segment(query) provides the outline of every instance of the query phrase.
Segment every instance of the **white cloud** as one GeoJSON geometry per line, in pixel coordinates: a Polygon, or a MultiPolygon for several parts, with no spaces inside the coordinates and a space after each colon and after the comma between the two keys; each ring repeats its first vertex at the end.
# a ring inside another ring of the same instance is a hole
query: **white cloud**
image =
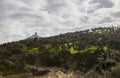
{"type": "Polygon", "coordinates": [[[87,28],[102,26],[111,25],[115,25],[119,24],[120,18],[120,8],[119,10],[120,4],[120,0],[0,0],[0,43],[6,42],[9,41],[17,40],[25,38],[29,36],[35,32],[38,32],[39,35],[44,36],[49,36],[61,33],[70,32],[87,28]]]}

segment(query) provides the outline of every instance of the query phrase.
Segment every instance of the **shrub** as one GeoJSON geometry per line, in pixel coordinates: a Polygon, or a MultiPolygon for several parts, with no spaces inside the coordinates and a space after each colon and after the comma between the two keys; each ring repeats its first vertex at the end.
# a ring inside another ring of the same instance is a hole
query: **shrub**
{"type": "Polygon", "coordinates": [[[112,68],[111,77],[114,78],[120,78],[120,65],[117,66],[112,68]]]}

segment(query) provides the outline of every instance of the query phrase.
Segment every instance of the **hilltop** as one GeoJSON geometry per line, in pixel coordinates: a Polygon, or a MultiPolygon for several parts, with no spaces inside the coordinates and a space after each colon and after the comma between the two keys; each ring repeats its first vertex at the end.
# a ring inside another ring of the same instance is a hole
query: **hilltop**
{"type": "MultiPolygon", "coordinates": [[[[30,38],[23,40],[19,40],[21,41],[7,43],[0,45],[0,72],[3,74],[24,73],[22,72],[31,72],[33,73],[38,71],[37,68],[42,67],[44,68],[51,67],[49,68],[54,67],[59,68],[65,71],[79,71],[83,74],[85,74],[93,70],[96,70],[96,72],[105,74],[105,71],[114,72],[114,71],[118,73],[117,75],[119,75],[120,73],[120,71],[117,71],[118,70],[114,68],[114,70],[111,68],[116,66],[120,68],[119,61],[120,63],[120,28],[118,27],[108,27],[106,28],[96,28],[89,30],[79,31],[70,33],[62,34],[54,36],[42,38],[38,38],[37,40],[34,40],[34,38],[30,38]],[[105,65],[105,68],[102,67],[105,65]]],[[[117,77],[113,77],[111,78],[115,78],[117,77]]]]}

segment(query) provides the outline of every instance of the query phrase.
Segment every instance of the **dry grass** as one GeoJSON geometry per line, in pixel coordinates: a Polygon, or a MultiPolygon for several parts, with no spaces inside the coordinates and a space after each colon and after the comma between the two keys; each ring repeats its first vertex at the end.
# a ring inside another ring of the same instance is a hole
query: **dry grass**
{"type": "Polygon", "coordinates": [[[72,72],[66,73],[66,74],[61,71],[51,71],[51,72],[45,75],[41,76],[33,76],[33,75],[29,73],[30,74],[22,74],[10,75],[4,76],[0,75],[0,78],[83,78],[83,76],[79,73],[72,72]]]}
{"type": "Polygon", "coordinates": [[[63,72],[62,70],[55,68],[51,68],[49,73],[46,74],[41,76],[33,76],[32,73],[17,74],[12,75],[8,75],[4,76],[0,74],[0,78],[120,78],[120,65],[117,66],[112,68],[112,72],[107,71],[103,71],[102,74],[96,72],[92,70],[90,71],[85,75],[81,74],[81,72],[75,72],[71,71],[63,72]]]}

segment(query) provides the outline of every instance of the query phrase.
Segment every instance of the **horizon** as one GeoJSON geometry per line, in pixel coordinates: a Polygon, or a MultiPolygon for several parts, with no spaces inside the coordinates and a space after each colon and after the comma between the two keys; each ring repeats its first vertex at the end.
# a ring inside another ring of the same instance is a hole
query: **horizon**
{"type": "Polygon", "coordinates": [[[103,28],[107,27],[105,28],[112,27],[120,27],[119,25],[115,26],[106,26],[100,27],[102,26],[91,28],[87,28],[80,30],[67,32],[57,34],[48,36],[40,36],[37,32],[35,32],[32,34],[22,39],[15,40],[11,41],[3,42],[5,43],[0,43],[0,45],[7,43],[16,42],[22,40],[24,40],[31,37],[32,39],[32,35],[33,36],[37,33],[37,36],[41,38],[45,38],[50,37],[57,36],[62,34],[73,33],[82,31],[89,30],[91,31],[91,29],[98,28],[103,28]]]}
{"type": "Polygon", "coordinates": [[[61,34],[62,33],[72,32],[79,31],[87,29],[95,28],[100,27],[104,27],[119,26],[120,28],[120,8],[119,10],[120,5],[120,1],[118,0],[59,0],[61,1],[55,0],[8,0],[1,0],[0,7],[0,44],[2,44],[8,42],[21,40],[30,36],[35,32],[39,33],[37,34],[43,37],[47,37],[61,34]]]}

